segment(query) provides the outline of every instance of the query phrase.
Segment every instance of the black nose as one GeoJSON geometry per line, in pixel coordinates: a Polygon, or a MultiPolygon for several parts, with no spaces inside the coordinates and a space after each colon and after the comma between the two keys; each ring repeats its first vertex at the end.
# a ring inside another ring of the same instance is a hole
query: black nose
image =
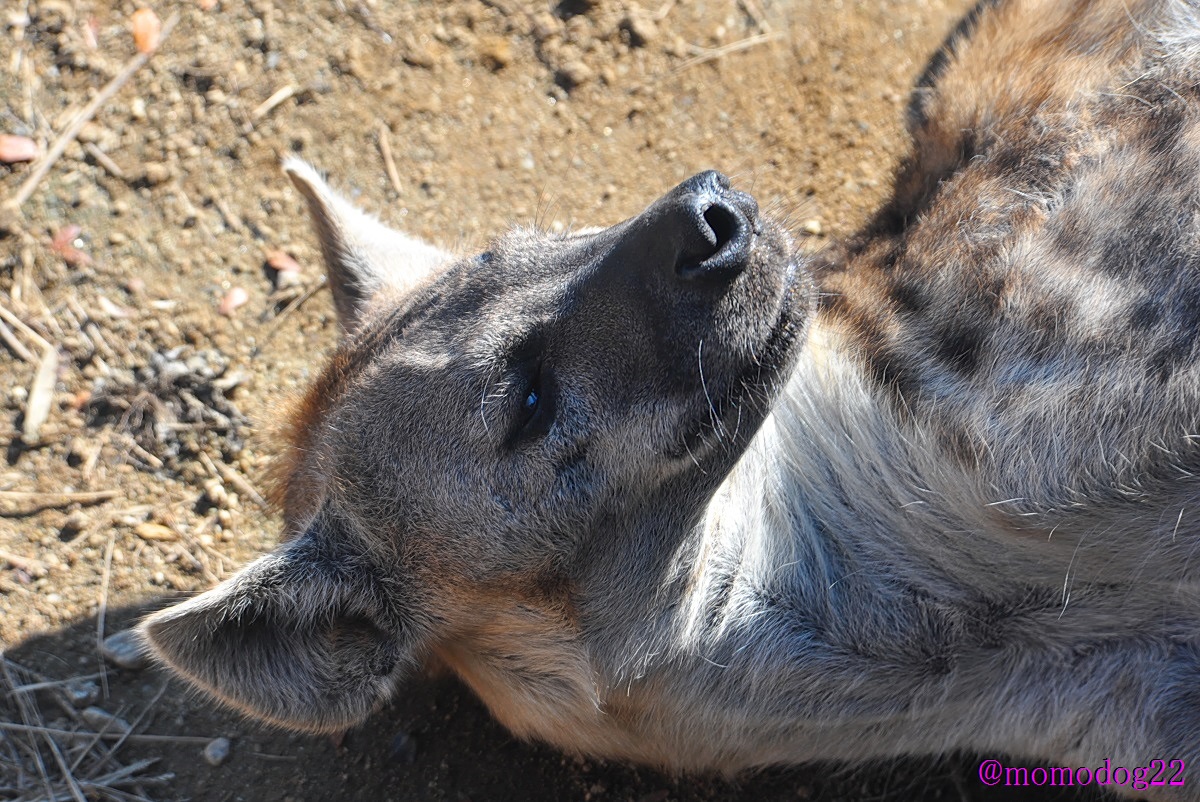
{"type": "Polygon", "coordinates": [[[690,178],[665,197],[662,220],[664,232],[676,245],[674,268],[676,275],[685,280],[730,280],[744,269],[748,261],[758,220],[758,205],[748,194],[731,189],[729,178],[715,171],[708,171],[690,178]]]}

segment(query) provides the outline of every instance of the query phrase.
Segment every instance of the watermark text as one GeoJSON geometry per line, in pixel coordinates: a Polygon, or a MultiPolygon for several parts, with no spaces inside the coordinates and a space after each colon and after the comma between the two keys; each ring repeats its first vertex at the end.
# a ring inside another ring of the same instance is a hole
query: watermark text
{"type": "Polygon", "coordinates": [[[1180,759],[1153,759],[1143,766],[1114,765],[1107,757],[1102,764],[1092,767],[1034,767],[1006,765],[995,759],[985,759],[979,764],[978,776],[983,785],[1008,787],[1049,786],[1122,786],[1137,790],[1163,786],[1184,786],[1185,762],[1180,759]]]}

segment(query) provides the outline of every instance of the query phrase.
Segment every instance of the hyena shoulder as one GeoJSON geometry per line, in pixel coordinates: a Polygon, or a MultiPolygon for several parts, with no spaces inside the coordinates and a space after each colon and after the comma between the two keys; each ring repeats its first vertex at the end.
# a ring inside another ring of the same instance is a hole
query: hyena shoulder
{"type": "Polygon", "coordinates": [[[983,2],[938,53],[917,89],[910,110],[914,147],[898,176],[895,196],[860,236],[830,262],[824,313],[831,327],[852,339],[873,379],[892,394],[902,413],[916,415],[957,461],[983,469],[985,482],[1014,485],[1014,475],[1051,477],[1036,487],[1012,488],[1035,509],[1057,508],[1094,494],[1157,488],[1200,465],[1193,440],[1200,397],[1200,77],[1195,7],[1182,3],[1038,3],[983,2]],[[1037,27],[1015,22],[1037,18],[1037,27]]]}

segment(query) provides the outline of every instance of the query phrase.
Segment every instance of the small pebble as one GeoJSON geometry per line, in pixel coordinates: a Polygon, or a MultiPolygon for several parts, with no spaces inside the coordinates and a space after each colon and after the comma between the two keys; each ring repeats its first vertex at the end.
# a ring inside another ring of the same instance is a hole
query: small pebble
{"type": "Polygon", "coordinates": [[[86,513],[82,510],[74,510],[68,514],[63,524],[62,532],[67,535],[73,537],[87,529],[90,525],[90,519],[86,513]]]}
{"type": "Polygon", "coordinates": [[[0,162],[9,163],[31,161],[41,156],[41,148],[35,141],[27,137],[7,134],[0,134],[0,162]]]}
{"type": "Polygon", "coordinates": [[[580,60],[571,60],[564,64],[558,71],[557,76],[564,85],[569,89],[585,83],[592,79],[594,73],[591,68],[580,60]]]}
{"type": "Polygon", "coordinates": [[[99,696],[99,687],[95,682],[89,681],[69,683],[65,688],[66,695],[72,706],[78,709],[86,708],[95,703],[99,696]]]}
{"type": "Polygon", "coordinates": [[[172,174],[171,168],[167,164],[160,162],[150,162],[145,165],[143,176],[146,184],[153,186],[164,183],[170,179],[172,174]]]}
{"type": "Polygon", "coordinates": [[[216,767],[221,765],[228,759],[231,749],[231,743],[229,739],[224,737],[219,737],[209,742],[205,747],[203,751],[203,755],[206,762],[210,765],[216,767]]]}
{"type": "Polygon", "coordinates": [[[300,273],[302,270],[301,265],[289,254],[285,251],[281,250],[273,250],[268,253],[266,257],[266,261],[269,267],[278,272],[291,272],[300,273]]]}
{"type": "Polygon", "coordinates": [[[151,53],[157,49],[161,37],[162,25],[161,21],[150,8],[140,8],[133,13],[131,17],[132,32],[136,48],[141,53],[151,53]]]}
{"type": "Polygon", "coordinates": [[[112,733],[128,733],[132,729],[127,722],[100,708],[95,706],[85,708],[80,714],[83,720],[91,727],[97,731],[102,731],[112,733]]]}
{"type": "Polygon", "coordinates": [[[620,22],[620,29],[625,32],[632,47],[643,47],[656,39],[658,35],[658,30],[653,20],[647,15],[640,13],[632,13],[620,22]]]}
{"type": "Polygon", "coordinates": [[[210,505],[219,509],[223,509],[228,507],[228,493],[225,489],[220,479],[216,478],[208,479],[204,484],[204,492],[210,505]]]}
{"type": "Polygon", "coordinates": [[[295,259],[285,252],[280,250],[276,250],[269,253],[266,258],[267,265],[273,272],[273,282],[275,289],[297,286],[302,283],[301,279],[302,267],[295,259]]]}
{"type": "Polygon", "coordinates": [[[104,658],[118,667],[137,670],[142,669],[151,664],[151,659],[139,633],[132,629],[127,629],[105,638],[101,645],[101,653],[104,658]]]}
{"type": "Polygon", "coordinates": [[[224,316],[231,317],[238,308],[248,302],[249,298],[248,292],[244,288],[237,286],[233,286],[225,295],[218,306],[218,313],[224,316]]]}
{"type": "Polygon", "coordinates": [[[103,138],[104,131],[103,127],[94,122],[88,122],[80,130],[77,139],[81,142],[94,144],[100,142],[103,138]]]}

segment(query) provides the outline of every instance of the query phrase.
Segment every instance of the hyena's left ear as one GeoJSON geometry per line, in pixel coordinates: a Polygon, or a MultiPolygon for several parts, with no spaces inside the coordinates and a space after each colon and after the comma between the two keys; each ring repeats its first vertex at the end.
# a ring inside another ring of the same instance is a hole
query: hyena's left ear
{"type": "Polygon", "coordinates": [[[339,319],[345,332],[352,332],[359,323],[363,309],[375,294],[385,287],[401,291],[418,283],[452,258],[450,253],[389,228],[363,212],[330,188],[314,168],[299,159],[288,158],[282,168],[305,198],[319,238],[339,319]]]}
{"type": "Polygon", "coordinates": [[[390,696],[397,682],[416,667],[414,623],[393,621],[386,592],[372,580],[371,570],[353,558],[333,554],[319,526],[245,567],[238,575],[199,596],[151,615],[137,628],[143,643],[156,657],[196,685],[245,713],[286,727],[317,732],[339,732],[359,723],[390,696]]]}

